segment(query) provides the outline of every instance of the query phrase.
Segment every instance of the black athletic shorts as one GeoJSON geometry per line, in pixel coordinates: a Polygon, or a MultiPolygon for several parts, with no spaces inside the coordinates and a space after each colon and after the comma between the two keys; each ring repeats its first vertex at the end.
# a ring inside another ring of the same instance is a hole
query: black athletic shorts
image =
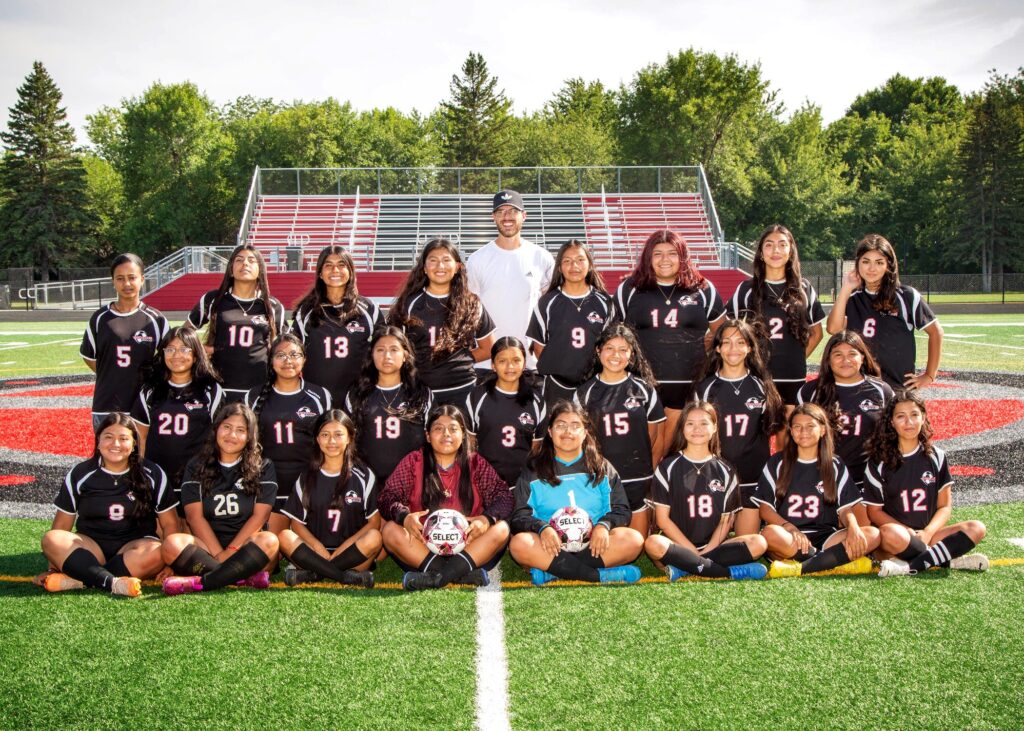
{"type": "Polygon", "coordinates": [[[663,407],[669,409],[682,410],[687,403],[693,399],[694,395],[694,386],[693,382],[669,382],[667,383],[659,383],[657,389],[659,395],[663,403],[663,407]]]}
{"type": "Polygon", "coordinates": [[[159,540],[156,536],[141,534],[122,540],[116,539],[114,540],[85,533],[79,533],[89,538],[98,544],[104,556],[105,561],[108,561],[116,556],[124,546],[133,541],[145,538],[159,540]]]}

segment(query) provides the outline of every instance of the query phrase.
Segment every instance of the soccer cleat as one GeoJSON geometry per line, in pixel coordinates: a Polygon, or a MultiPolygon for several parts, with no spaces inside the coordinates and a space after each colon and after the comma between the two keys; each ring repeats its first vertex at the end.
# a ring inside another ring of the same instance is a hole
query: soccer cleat
{"type": "Polygon", "coordinates": [[[871,560],[868,556],[863,556],[855,560],[839,566],[832,570],[832,573],[838,575],[858,575],[871,573],[873,566],[871,560]]]}
{"type": "Polygon", "coordinates": [[[110,590],[112,595],[131,597],[137,597],[141,595],[141,583],[140,579],[133,577],[116,577],[112,583],[110,590]]]}
{"type": "Polygon", "coordinates": [[[438,589],[442,580],[441,574],[436,572],[415,572],[411,571],[404,574],[402,582],[403,588],[407,591],[416,591],[428,589],[438,589]]]}
{"type": "Polygon", "coordinates": [[[162,589],[164,594],[170,596],[203,591],[203,589],[200,576],[171,576],[164,579],[162,589]]]}
{"type": "Polygon", "coordinates": [[[315,572],[311,570],[303,569],[293,566],[289,566],[284,573],[284,581],[287,586],[293,587],[301,584],[314,583],[320,581],[321,577],[315,572]]]}
{"type": "Polygon", "coordinates": [[[759,562],[748,562],[750,563],[741,564],[729,567],[730,576],[734,580],[759,580],[764,579],[768,572],[763,563],[759,562]]]}
{"type": "Polygon", "coordinates": [[[374,584],[374,574],[370,571],[366,571],[344,570],[341,583],[346,585],[359,586],[366,588],[373,588],[374,584]]]}
{"type": "Polygon", "coordinates": [[[46,575],[42,583],[43,588],[49,592],[56,592],[83,589],[85,585],[80,581],[62,573],[57,572],[53,572],[46,575]]]}
{"type": "Polygon", "coordinates": [[[908,576],[912,574],[908,562],[897,558],[893,558],[881,561],[878,574],[878,578],[885,578],[897,576],[908,576]]]}
{"type": "Polygon", "coordinates": [[[691,575],[690,573],[671,565],[666,565],[666,571],[669,582],[674,582],[691,575]]]}
{"type": "Polygon", "coordinates": [[[969,553],[950,560],[949,568],[958,570],[983,572],[988,570],[990,563],[989,559],[985,554],[977,553],[969,553]]]}
{"type": "Polygon", "coordinates": [[[236,583],[236,585],[255,589],[267,589],[270,585],[270,574],[266,571],[260,571],[247,578],[236,583]]]}
{"type": "Polygon", "coordinates": [[[536,586],[541,586],[547,583],[558,580],[558,577],[548,572],[535,568],[531,568],[530,571],[532,583],[536,586]]]}
{"type": "Polygon", "coordinates": [[[776,560],[771,563],[770,568],[768,572],[768,576],[773,579],[796,577],[801,576],[802,570],[801,564],[795,561],[789,560],[776,560]]]}
{"type": "Polygon", "coordinates": [[[598,569],[601,583],[634,583],[640,580],[641,573],[639,568],[631,564],[622,566],[609,568],[602,568],[598,569]]]}
{"type": "Polygon", "coordinates": [[[469,572],[456,582],[456,584],[479,587],[485,587],[489,585],[489,575],[483,568],[478,568],[469,572]]]}

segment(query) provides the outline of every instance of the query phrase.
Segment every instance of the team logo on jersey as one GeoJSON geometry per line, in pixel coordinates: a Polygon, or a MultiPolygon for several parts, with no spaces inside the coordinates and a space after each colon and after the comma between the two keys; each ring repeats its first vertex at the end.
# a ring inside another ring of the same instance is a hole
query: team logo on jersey
{"type": "Polygon", "coordinates": [[[251,315],[250,319],[253,325],[268,325],[268,320],[266,316],[262,315],[251,315]]]}
{"type": "Polygon", "coordinates": [[[306,406],[302,406],[296,411],[296,415],[301,419],[312,418],[316,417],[316,413],[306,406]]]}
{"type": "Polygon", "coordinates": [[[526,412],[524,412],[519,415],[518,420],[523,426],[536,426],[535,421],[531,415],[526,412]]]}
{"type": "Polygon", "coordinates": [[[870,412],[877,411],[881,410],[881,406],[877,403],[868,399],[864,399],[859,405],[860,410],[864,412],[870,412]]]}
{"type": "Polygon", "coordinates": [[[152,343],[155,339],[143,330],[139,330],[132,335],[132,340],[137,343],[152,343]]]}
{"type": "Polygon", "coordinates": [[[708,484],[708,489],[713,492],[724,492],[726,488],[724,484],[720,480],[716,479],[712,479],[708,484]]]}
{"type": "Polygon", "coordinates": [[[362,498],[355,490],[350,490],[346,492],[344,499],[346,504],[353,504],[362,503],[362,498]]]}
{"type": "Polygon", "coordinates": [[[764,400],[760,399],[756,397],[750,397],[745,403],[746,408],[749,410],[756,410],[764,408],[764,400]]]}
{"type": "Polygon", "coordinates": [[[241,490],[243,491],[245,490],[245,486],[242,479],[240,477],[239,479],[235,481],[234,485],[235,489],[241,490]]]}
{"type": "Polygon", "coordinates": [[[697,296],[693,295],[683,295],[677,300],[680,306],[698,306],[701,304],[700,300],[697,296]]]}
{"type": "Polygon", "coordinates": [[[192,411],[205,408],[205,404],[203,402],[196,400],[184,403],[184,408],[188,411],[192,411]]]}
{"type": "Polygon", "coordinates": [[[604,321],[600,314],[596,312],[590,312],[587,316],[587,321],[594,323],[603,323],[604,321]]]}
{"type": "Polygon", "coordinates": [[[816,491],[820,494],[824,494],[824,486],[823,481],[819,481],[815,486],[816,491]]]}
{"type": "Polygon", "coordinates": [[[350,333],[363,333],[367,330],[357,321],[353,320],[347,324],[345,329],[350,333]]]}
{"type": "Polygon", "coordinates": [[[934,475],[931,471],[925,471],[921,476],[921,482],[927,485],[931,485],[935,483],[936,479],[934,475]]]}
{"type": "Polygon", "coordinates": [[[633,410],[638,408],[642,405],[640,400],[634,396],[629,396],[624,402],[624,407],[628,410],[633,410]]]}
{"type": "Polygon", "coordinates": [[[133,493],[129,492],[127,495],[127,499],[134,502],[136,499],[135,495],[133,493]]]}

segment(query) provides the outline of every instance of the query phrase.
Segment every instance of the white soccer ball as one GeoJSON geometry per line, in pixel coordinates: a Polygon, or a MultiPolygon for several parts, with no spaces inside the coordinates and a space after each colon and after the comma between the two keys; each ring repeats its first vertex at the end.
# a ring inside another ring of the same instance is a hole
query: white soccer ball
{"type": "Polygon", "coordinates": [[[584,509],[574,506],[566,506],[556,511],[552,516],[549,523],[556,532],[563,544],[564,549],[569,552],[579,552],[588,547],[592,526],[590,515],[584,509]]]}
{"type": "Polygon", "coordinates": [[[423,537],[427,547],[434,554],[448,556],[460,553],[466,545],[466,540],[470,527],[468,520],[460,512],[450,509],[439,509],[428,515],[423,525],[423,537]]]}

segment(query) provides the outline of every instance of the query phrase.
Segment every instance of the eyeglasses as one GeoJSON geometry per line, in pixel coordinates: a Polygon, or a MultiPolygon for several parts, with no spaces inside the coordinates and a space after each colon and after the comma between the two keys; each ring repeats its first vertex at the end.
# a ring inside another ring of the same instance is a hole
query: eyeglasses
{"type": "Polygon", "coordinates": [[[275,353],[273,357],[274,361],[283,362],[290,360],[293,361],[299,361],[304,359],[304,354],[297,351],[286,353],[275,353]]]}
{"type": "Polygon", "coordinates": [[[193,351],[192,348],[185,346],[176,348],[174,347],[166,347],[163,349],[163,353],[168,356],[173,356],[177,354],[184,355],[191,355],[193,351]]]}
{"type": "Polygon", "coordinates": [[[448,425],[435,425],[430,429],[431,434],[439,436],[445,434],[457,435],[461,433],[462,429],[458,424],[452,424],[448,425]]]}
{"type": "Polygon", "coordinates": [[[578,434],[584,430],[584,425],[577,423],[572,423],[572,424],[561,422],[557,422],[551,428],[552,432],[557,433],[563,433],[578,434]]]}

